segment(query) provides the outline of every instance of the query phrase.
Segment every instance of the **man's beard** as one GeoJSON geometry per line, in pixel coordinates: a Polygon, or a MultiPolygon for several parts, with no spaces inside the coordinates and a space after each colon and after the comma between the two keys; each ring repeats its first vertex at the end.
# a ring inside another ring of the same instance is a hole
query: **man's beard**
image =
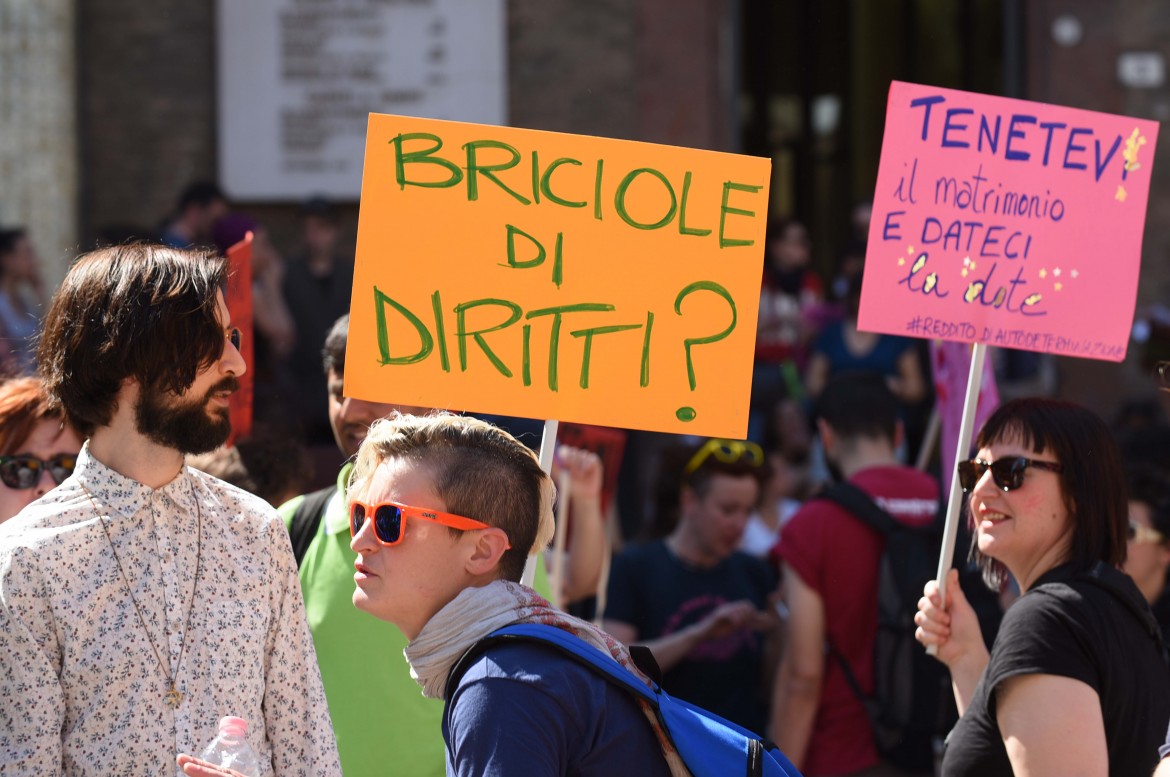
{"type": "Polygon", "coordinates": [[[198,454],[212,451],[224,444],[230,435],[231,425],[230,417],[226,410],[212,414],[208,413],[207,404],[213,394],[223,391],[236,391],[239,387],[239,380],[232,376],[228,376],[211,387],[205,395],[190,400],[172,399],[173,395],[157,389],[145,389],[140,393],[135,410],[136,425],[139,432],[157,444],[188,454],[198,454]]]}

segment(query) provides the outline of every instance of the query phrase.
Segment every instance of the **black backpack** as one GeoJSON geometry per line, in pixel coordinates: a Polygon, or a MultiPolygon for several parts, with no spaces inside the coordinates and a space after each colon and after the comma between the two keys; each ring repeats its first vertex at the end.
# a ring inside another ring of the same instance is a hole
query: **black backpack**
{"type": "Polygon", "coordinates": [[[289,525],[289,534],[296,562],[299,570],[306,553],[316,534],[327,505],[337,490],[337,486],[333,485],[306,495],[296,509],[289,525]]]}
{"type": "Polygon", "coordinates": [[[945,736],[958,718],[946,668],[927,653],[914,637],[914,617],[926,582],[936,577],[942,537],[938,521],[923,527],[909,527],[898,521],[873,501],[867,493],[846,481],[832,485],[819,496],[837,504],[885,538],[885,547],[880,561],[877,594],[878,622],[874,650],[874,695],[866,696],[844,656],[830,643],[828,647],[856,696],[861,700],[871,720],[875,744],[880,755],[894,765],[911,772],[930,772],[934,765],[934,739],[945,736]]]}

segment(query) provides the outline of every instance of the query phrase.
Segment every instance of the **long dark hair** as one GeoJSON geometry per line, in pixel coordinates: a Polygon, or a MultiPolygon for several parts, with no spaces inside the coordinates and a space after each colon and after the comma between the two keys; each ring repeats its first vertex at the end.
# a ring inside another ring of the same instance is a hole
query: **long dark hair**
{"type": "MultiPolygon", "coordinates": [[[[1023,398],[1004,403],[987,421],[975,441],[979,449],[1000,442],[1010,441],[1052,456],[1063,467],[1058,476],[1066,509],[1071,519],[1072,536],[1067,561],[1078,571],[1086,571],[1099,561],[1118,567],[1125,561],[1128,518],[1126,481],[1120,454],[1108,427],[1096,414],[1074,403],[1046,398],[1023,398]]],[[[1001,563],[982,554],[973,540],[971,554],[981,568],[985,582],[997,590],[1007,574],[1001,563]]]]}
{"type": "Polygon", "coordinates": [[[178,249],[153,244],[137,243],[99,249],[78,258],[55,295],[45,320],[37,357],[49,393],[62,404],[68,418],[85,434],[110,422],[123,381],[130,377],[144,388],[180,394],[193,383],[198,373],[221,356],[224,346],[223,324],[218,320],[217,295],[226,282],[227,261],[206,251],[178,249]]]}

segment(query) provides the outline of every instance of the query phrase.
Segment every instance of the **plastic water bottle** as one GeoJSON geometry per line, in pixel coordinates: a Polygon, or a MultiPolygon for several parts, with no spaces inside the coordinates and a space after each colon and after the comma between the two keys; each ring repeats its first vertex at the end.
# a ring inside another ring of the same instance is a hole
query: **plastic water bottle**
{"type": "Polygon", "coordinates": [[[246,740],[247,721],[238,717],[229,716],[220,719],[218,733],[202,752],[199,757],[203,760],[221,767],[231,769],[249,777],[259,777],[259,767],[257,755],[246,740]]]}

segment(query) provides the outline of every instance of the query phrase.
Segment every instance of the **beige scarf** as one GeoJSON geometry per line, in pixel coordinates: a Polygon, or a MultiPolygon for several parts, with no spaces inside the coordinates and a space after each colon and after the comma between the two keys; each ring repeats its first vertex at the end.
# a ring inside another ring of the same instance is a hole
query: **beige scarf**
{"type": "MultiPolygon", "coordinates": [[[[649,686],[651,682],[633,663],[625,646],[592,624],[556,609],[532,589],[509,581],[498,580],[482,587],[467,588],[431,618],[414,640],[403,650],[411,669],[411,675],[422,688],[423,695],[429,698],[443,698],[448,675],[456,662],[470,646],[498,628],[515,623],[538,623],[555,626],[574,634],[595,648],[611,656],[649,686]]],[[[638,698],[639,705],[652,724],[673,777],[690,777],[690,773],[683,764],[649,704],[638,698]]]]}

